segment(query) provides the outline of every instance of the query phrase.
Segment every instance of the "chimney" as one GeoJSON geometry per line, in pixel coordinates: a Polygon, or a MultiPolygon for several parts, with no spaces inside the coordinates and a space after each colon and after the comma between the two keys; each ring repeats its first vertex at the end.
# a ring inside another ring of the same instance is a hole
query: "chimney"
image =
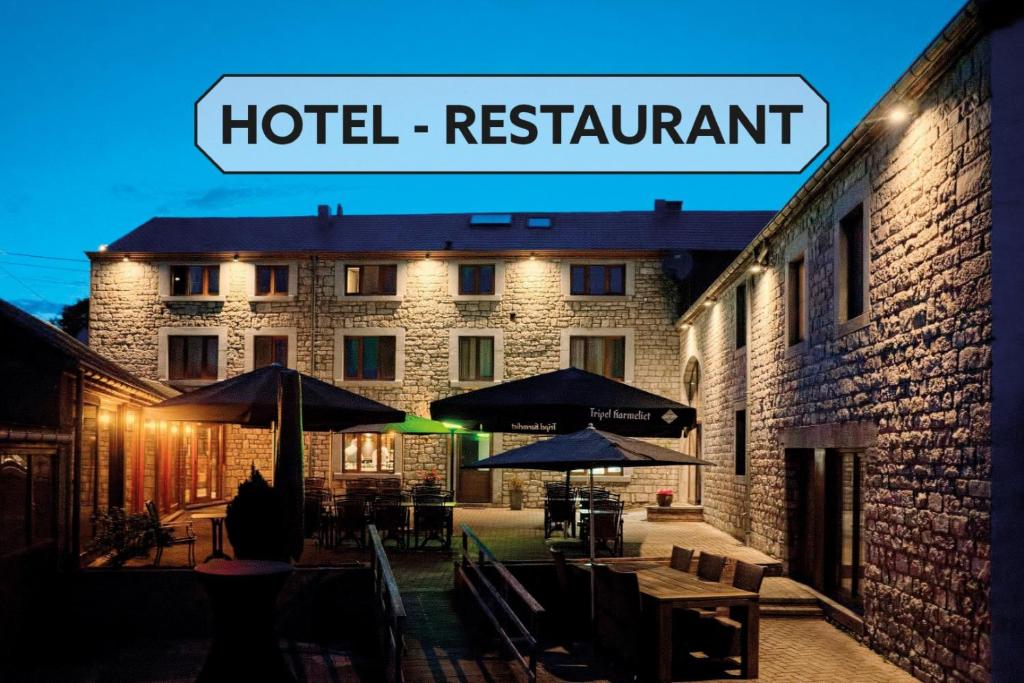
{"type": "Polygon", "coordinates": [[[343,214],[343,208],[342,206],[339,202],[336,206],[336,216],[342,216],[343,214]]]}
{"type": "Polygon", "coordinates": [[[655,199],[654,206],[654,211],[657,213],[678,213],[682,211],[683,203],[681,200],[677,200],[655,199]]]}
{"type": "Polygon", "coordinates": [[[327,204],[322,204],[317,206],[317,224],[322,227],[326,227],[329,223],[330,215],[330,208],[327,204]]]}

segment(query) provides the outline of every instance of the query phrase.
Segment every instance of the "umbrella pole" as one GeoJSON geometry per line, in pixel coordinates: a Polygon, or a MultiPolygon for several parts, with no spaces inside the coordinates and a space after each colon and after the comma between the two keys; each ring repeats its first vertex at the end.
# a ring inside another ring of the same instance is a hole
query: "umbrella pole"
{"type": "Polygon", "coordinates": [[[594,567],[595,551],[594,525],[595,511],[593,508],[593,493],[594,489],[593,474],[592,467],[589,471],[589,517],[588,521],[589,531],[590,582],[590,608],[592,627],[596,634],[595,585],[595,571],[594,567]]]}

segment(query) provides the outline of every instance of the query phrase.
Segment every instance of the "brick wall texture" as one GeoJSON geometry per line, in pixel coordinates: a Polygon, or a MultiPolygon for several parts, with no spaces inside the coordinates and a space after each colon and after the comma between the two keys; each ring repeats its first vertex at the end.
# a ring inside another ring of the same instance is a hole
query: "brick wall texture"
{"type": "MultiPolygon", "coordinates": [[[[963,56],[915,102],[916,112],[907,124],[890,128],[836,174],[787,221],[770,245],[766,270],[756,275],[743,274],[749,303],[749,334],[746,349],[735,350],[735,282],[688,327],[681,328],[681,367],[692,358],[701,363],[701,416],[705,457],[721,465],[704,471],[705,518],[720,528],[743,537],[748,525],[751,545],[789,562],[786,465],[783,435],[797,428],[819,427],[819,434],[850,434],[866,422],[878,431],[864,453],[865,564],[864,617],[868,644],[922,680],[988,680],[990,667],[989,534],[991,321],[988,43],[982,40],[963,56]],[[835,231],[836,209],[862,186],[869,216],[869,315],[866,325],[849,332],[837,325],[835,231]],[[800,350],[786,348],[786,261],[805,247],[809,298],[807,343],[800,350]],[[735,476],[734,414],[741,407],[748,411],[748,477],[735,476]]],[[[828,449],[838,443],[804,444],[828,449]]]]}

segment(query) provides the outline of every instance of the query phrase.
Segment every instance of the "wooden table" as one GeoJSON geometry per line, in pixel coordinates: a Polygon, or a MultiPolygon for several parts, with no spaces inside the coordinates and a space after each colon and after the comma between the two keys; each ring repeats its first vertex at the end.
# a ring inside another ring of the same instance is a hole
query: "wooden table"
{"type": "MultiPolygon", "coordinates": [[[[666,683],[672,681],[673,635],[673,613],[675,609],[689,608],[746,607],[746,616],[742,619],[741,646],[741,675],[745,678],[757,678],[759,666],[759,595],[718,582],[701,580],[694,574],[680,571],[660,563],[647,561],[609,562],[614,571],[635,572],[638,578],[640,592],[647,602],[656,606],[656,610],[659,656],[657,680],[666,683]]],[[[588,570],[589,566],[576,564],[582,570],[588,570]]]]}

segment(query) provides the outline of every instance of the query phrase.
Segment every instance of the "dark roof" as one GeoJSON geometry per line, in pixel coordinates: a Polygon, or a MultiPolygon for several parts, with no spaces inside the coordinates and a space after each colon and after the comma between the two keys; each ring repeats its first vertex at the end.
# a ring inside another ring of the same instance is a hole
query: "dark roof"
{"type": "Polygon", "coordinates": [[[178,395],[179,391],[154,381],[139,378],[122,366],[103,356],[51,324],[47,323],[0,298],[0,320],[22,331],[42,345],[63,356],[73,363],[80,363],[97,374],[151,395],[155,398],[168,398],[178,395]]]}
{"type": "Polygon", "coordinates": [[[457,252],[488,251],[602,250],[655,251],[692,250],[739,251],[766,225],[775,213],[770,211],[679,211],[569,212],[511,213],[508,225],[470,225],[472,214],[350,215],[234,218],[212,217],[188,218],[153,218],[108,246],[108,251],[137,253],[324,252],[348,253],[442,251],[450,240],[450,249],[457,252]],[[527,228],[528,218],[550,217],[550,228],[527,228]]]}

